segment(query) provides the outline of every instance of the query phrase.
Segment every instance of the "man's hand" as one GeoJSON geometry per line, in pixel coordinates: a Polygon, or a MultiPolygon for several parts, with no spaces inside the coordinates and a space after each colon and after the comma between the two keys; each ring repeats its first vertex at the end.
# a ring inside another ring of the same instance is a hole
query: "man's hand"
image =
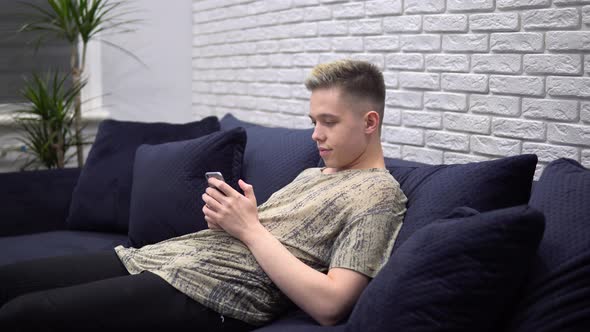
{"type": "Polygon", "coordinates": [[[206,204],[203,208],[205,219],[208,223],[210,228],[218,227],[224,230],[244,243],[252,253],[261,267],[274,283],[296,304],[322,325],[333,325],[339,322],[350,312],[361,293],[368,283],[369,278],[357,272],[343,268],[331,268],[327,275],[312,268],[301,261],[283,246],[281,242],[263,227],[258,220],[257,205],[252,186],[240,180],[238,184],[245,194],[241,194],[222,181],[211,178],[208,183],[215,188],[207,188],[203,198],[206,204]]]}
{"type": "Polygon", "coordinates": [[[214,178],[210,178],[208,182],[211,187],[207,188],[202,198],[205,203],[203,210],[207,222],[210,229],[222,229],[236,238],[244,242],[246,238],[259,229],[261,225],[258,219],[257,204],[254,192],[252,186],[241,180],[237,181],[240,187],[244,192],[243,195],[224,182],[214,178]]]}

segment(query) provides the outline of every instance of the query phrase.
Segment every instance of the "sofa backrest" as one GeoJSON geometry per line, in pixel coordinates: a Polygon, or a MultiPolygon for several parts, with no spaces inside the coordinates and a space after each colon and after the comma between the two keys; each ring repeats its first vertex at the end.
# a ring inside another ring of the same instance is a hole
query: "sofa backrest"
{"type": "Polygon", "coordinates": [[[72,196],[72,192],[78,180],[80,169],[76,168],[63,169],[29,171],[6,173],[0,173],[0,236],[7,236],[41,232],[66,228],[65,222],[72,196]]]}
{"type": "Polygon", "coordinates": [[[267,127],[239,120],[231,114],[227,114],[220,120],[221,130],[228,130],[238,127],[244,127],[248,136],[244,154],[243,169],[244,181],[253,185],[258,204],[264,203],[273,193],[289,183],[304,169],[318,166],[319,156],[316,143],[311,139],[312,129],[292,129],[277,127],[267,127]]]}

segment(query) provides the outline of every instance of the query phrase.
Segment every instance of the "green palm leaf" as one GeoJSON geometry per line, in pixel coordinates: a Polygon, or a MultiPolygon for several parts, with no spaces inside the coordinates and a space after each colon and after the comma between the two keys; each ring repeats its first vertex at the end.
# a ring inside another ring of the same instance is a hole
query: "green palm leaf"
{"type": "Polygon", "coordinates": [[[85,83],[69,87],[65,86],[70,76],[55,71],[44,76],[33,74],[31,79],[26,80],[22,93],[23,97],[29,102],[30,107],[15,111],[14,120],[17,126],[22,131],[22,136],[19,140],[26,148],[25,152],[31,157],[27,162],[26,167],[39,166],[49,168],[63,168],[68,157],[68,148],[79,144],[72,129],[74,115],[73,105],[74,97],[78,94],[85,83]]]}
{"type": "MultiPolygon", "coordinates": [[[[88,43],[99,34],[110,32],[125,33],[135,31],[128,27],[142,20],[124,18],[135,11],[126,6],[130,2],[107,0],[47,0],[48,8],[31,3],[23,3],[32,11],[31,22],[22,26],[19,31],[41,33],[36,41],[35,50],[50,36],[67,40],[71,48],[71,78],[74,86],[73,90],[64,89],[64,80],[54,77],[51,92],[38,77],[31,82],[34,87],[26,88],[23,95],[35,106],[29,111],[46,120],[51,118],[48,129],[51,134],[44,138],[48,139],[59,139],[58,148],[68,147],[70,141],[61,130],[57,130],[63,123],[74,127],[74,144],[76,144],[79,168],[83,165],[81,105],[80,89],[84,86],[82,82],[82,74],[85,66],[86,52],[88,43]],[[61,100],[63,104],[46,104],[51,100],[61,100]],[[82,42],[82,55],[78,55],[78,42],[82,42]],[[68,111],[73,105],[74,111],[72,117],[68,111]]],[[[122,47],[107,41],[100,40],[108,45],[114,47],[133,58],[146,67],[148,67],[137,57],[122,47]]],[[[25,127],[32,130],[34,125],[29,123],[25,127]]],[[[30,137],[40,138],[39,132],[34,137],[31,133],[30,137]]]]}

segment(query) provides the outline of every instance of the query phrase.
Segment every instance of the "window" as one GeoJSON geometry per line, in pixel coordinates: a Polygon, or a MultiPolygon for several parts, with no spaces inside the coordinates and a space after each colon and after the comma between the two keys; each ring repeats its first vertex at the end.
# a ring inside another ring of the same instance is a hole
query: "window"
{"type": "MultiPolygon", "coordinates": [[[[23,87],[24,77],[30,77],[32,72],[43,73],[52,68],[68,73],[69,69],[70,49],[66,42],[48,39],[39,48],[36,53],[34,45],[39,35],[33,32],[17,33],[18,29],[25,23],[31,20],[31,9],[19,1],[0,1],[0,110],[11,110],[10,104],[24,101],[20,92],[23,87]]],[[[40,6],[48,7],[46,0],[25,0],[40,6]]]]}

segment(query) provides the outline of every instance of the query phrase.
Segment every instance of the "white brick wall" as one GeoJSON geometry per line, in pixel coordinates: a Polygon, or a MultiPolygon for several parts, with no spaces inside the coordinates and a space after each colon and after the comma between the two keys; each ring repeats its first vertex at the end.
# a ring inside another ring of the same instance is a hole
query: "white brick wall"
{"type": "Polygon", "coordinates": [[[590,1],[558,0],[377,0],[363,1],[327,0],[247,0],[203,1],[193,0],[193,110],[198,118],[230,112],[243,119],[269,125],[301,128],[310,126],[307,118],[309,93],[303,86],[303,80],[312,67],[318,63],[349,57],[371,61],[383,69],[387,88],[385,125],[382,137],[386,156],[431,163],[461,163],[535,152],[540,160],[537,177],[548,162],[560,157],[572,158],[590,166],[590,1]]]}

